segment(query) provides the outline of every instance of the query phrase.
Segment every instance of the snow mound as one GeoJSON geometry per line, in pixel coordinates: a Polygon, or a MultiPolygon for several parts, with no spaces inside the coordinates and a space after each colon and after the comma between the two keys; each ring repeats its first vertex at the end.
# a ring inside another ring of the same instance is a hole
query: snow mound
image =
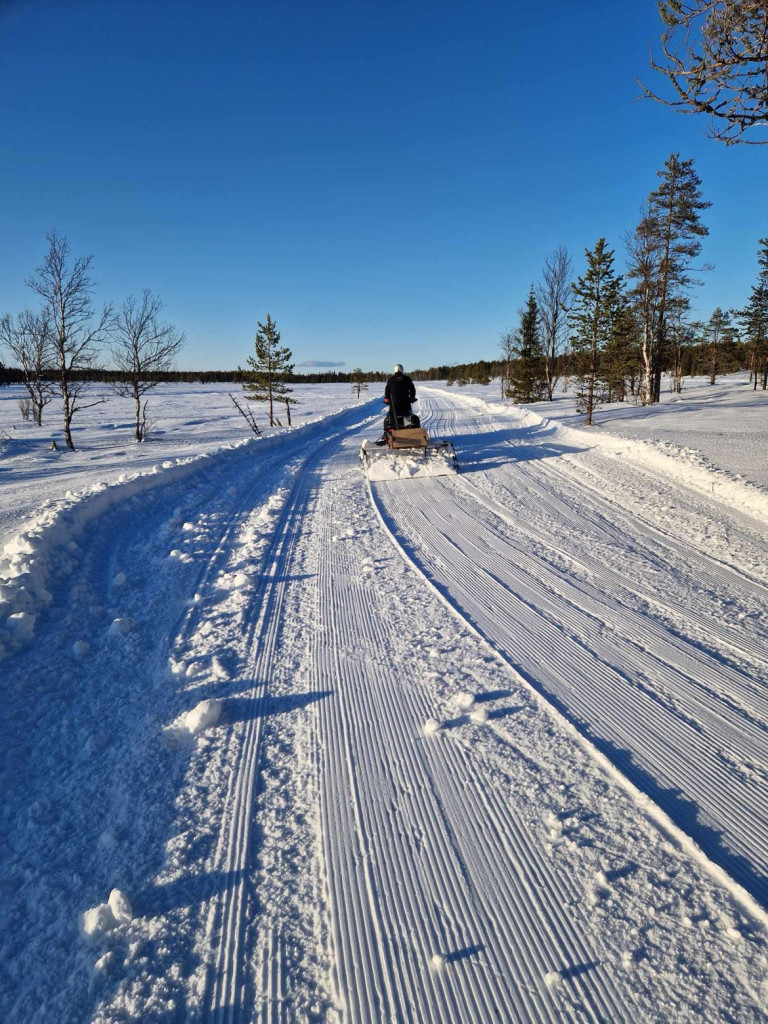
{"type": "Polygon", "coordinates": [[[398,480],[453,475],[457,472],[457,465],[453,454],[445,451],[431,451],[411,454],[402,450],[395,452],[370,445],[366,442],[361,451],[363,455],[366,475],[370,481],[398,480]]]}
{"type": "Polygon", "coordinates": [[[220,718],[223,706],[223,701],[216,699],[209,699],[200,701],[194,709],[187,713],[184,720],[185,726],[190,735],[194,736],[217,723],[220,718]]]}
{"type": "Polygon", "coordinates": [[[118,617],[113,620],[108,630],[108,635],[123,635],[133,630],[136,621],[130,617],[118,617]]]}
{"type": "Polygon", "coordinates": [[[86,911],[80,917],[80,930],[83,935],[90,938],[97,938],[110,932],[120,924],[130,922],[134,916],[129,898],[121,891],[117,889],[112,889],[108,901],[86,911]]]}
{"type": "Polygon", "coordinates": [[[132,920],[133,916],[132,904],[126,894],[116,888],[111,891],[108,901],[108,905],[116,922],[119,923],[126,923],[132,920]]]}
{"type": "Polygon", "coordinates": [[[116,921],[108,903],[103,903],[86,911],[81,915],[80,924],[81,933],[87,937],[97,937],[106,933],[116,926],[116,921]]]}

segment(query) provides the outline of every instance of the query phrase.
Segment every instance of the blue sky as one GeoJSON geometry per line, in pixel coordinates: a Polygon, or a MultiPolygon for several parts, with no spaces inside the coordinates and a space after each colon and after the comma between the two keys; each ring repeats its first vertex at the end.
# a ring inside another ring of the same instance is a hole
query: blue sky
{"type": "Polygon", "coordinates": [[[638,99],[635,77],[650,79],[647,50],[660,31],[653,0],[524,5],[493,0],[352,2],[120,0],[0,0],[0,193],[3,197],[0,257],[0,313],[35,303],[23,281],[42,259],[50,227],[68,236],[74,254],[93,253],[98,298],[117,301],[148,286],[165,299],[167,316],[189,337],[178,365],[193,368],[233,368],[251,353],[256,322],[271,314],[297,361],[377,368],[401,361],[409,368],[494,356],[549,251],[566,244],[582,272],[584,250],[604,235],[623,264],[622,235],[636,224],[640,204],[657,182],[656,173],[673,150],[694,159],[712,208],[705,217],[710,230],[702,258],[717,265],[693,298],[698,315],[743,303],[755,278],[757,239],[768,234],[768,147],[725,147],[704,137],[705,122],[638,99]]]}

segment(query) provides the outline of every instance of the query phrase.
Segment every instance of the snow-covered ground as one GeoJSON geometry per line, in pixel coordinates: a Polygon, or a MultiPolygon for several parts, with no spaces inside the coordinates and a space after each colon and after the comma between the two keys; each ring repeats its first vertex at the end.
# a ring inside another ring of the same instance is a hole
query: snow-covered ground
{"type": "MultiPolygon", "coordinates": [[[[244,403],[242,389],[234,384],[160,385],[148,393],[148,418],[151,428],[147,443],[137,444],[133,438],[133,401],[117,396],[108,388],[95,385],[85,403],[86,407],[73,419],[73,436],[77,451],[72,453],[65,450],[59,405],[54,401],[45,408],[42,428],[22,419],[19,403],[27,393],[21,385],[0,388],[0,540],[13,533],[24,518],[35,514],[43,500],[64,498],[67,491],[76,491],[99,482],[115,482],[123,475],[147,471],[157,462],[187,458],[235,444],[253,435],[230,398],[230,393],[254,413],[256,421],[266,436],[276,431],[269,427],[266,403],[244,403]],[[58,450],[51,450],[55,440],[58,450]]],[[[295,385],[293,395],[297,400],[290,413],[294,425],[306,424],[358,403],[350,385],[295,385]]],[[[275,414],[285,423],[284,406],[275,406],[275,414]]],[[[363,391],[363,402],[371,400],[363,391]]]]}
{"type": "Polygon", "coordinates": [[[420,414],[430,434],[454,439],[463,471],[458,476],[366,482],[356,451],[381,425],[377,399],[358,406],[349,389],[312,387],[299,427],[251,442],[220,386],[166,394],[153,442],[131,444],[128,414],[106,405],[85,413],[77,453],[49,452],[50,434],[20,424],[8,391],[0,392],[0,426],[13,435],[0,449],[5,554],[0,569],[3,714],[0,726],[1,860],[0,1018],[12,1022],[123,1021],[759,1021],[768,1018],[768,804],[768,619],[766,401],[734,376],[709,389],[691,383],[680,401],[651,410],[601,408],[593,431],[579,429],[568,399],[522,411],[501,403],[491,388],[421,387],[420,414]]]}
{"type": "MultiPolygon", "coordinates": [[[[707,377],[684,378],[682,394],[672,394],[668,379],[662,392],[660,405],[639,408],[631,401],[596,406],[592,431],[643,440],[663,453],[727,472],[768,489],[768,458],[763,456],[768,415],[768,393],[753,389],[746,372],[721,377],[711,386],[707,377]]],[[[584,415],[576,413],[572,386],[570,391],[557,390],[553,402],[535,403],[527,407],[556,424],[579,427],[584,425],[584,415]]],[[[454,389],[457,394],[473,395],[493,404],[500,404],[499,381],[486,386],[474,385],[454,389]]]]}

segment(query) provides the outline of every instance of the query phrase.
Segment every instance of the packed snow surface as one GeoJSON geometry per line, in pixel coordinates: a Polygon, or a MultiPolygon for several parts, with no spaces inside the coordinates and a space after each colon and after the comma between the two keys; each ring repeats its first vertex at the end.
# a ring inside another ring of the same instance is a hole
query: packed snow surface
{"type": "Polygon", "coordinates": [[[292,428],[250,438],[224,387],[166,389],[158,399],[154,440],[133,445],[127,407],[109,404],[84,412],[74,453],[50,449],[50,433],[18,420],[18,392],[0,391],[0,512],[1,832],[0,1017],[5,1022],[229,1021],[632,1022],[764,1021],[768,1015],[768,805],[768,621],[766,399],[737,375],[709,389],[698,381],[654,410],[602,407],[593,430],[581,428],[569,396],[522,410],[499,400],[496,387],[419,386],[421,418],[429,433],[455,441],[460,474],[367,480],[357,453],[381,426],[377,398],[358,404],[347,386],[306,388],[292,428]]]}

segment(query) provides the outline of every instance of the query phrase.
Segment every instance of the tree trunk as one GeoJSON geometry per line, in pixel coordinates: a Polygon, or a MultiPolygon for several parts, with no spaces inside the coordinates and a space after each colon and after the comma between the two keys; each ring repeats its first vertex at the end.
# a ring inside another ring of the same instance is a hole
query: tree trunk
{"type": "Polygon", "coordinates": [[[71,423],[73,416],[70,397],[66,379],[61,381],[62,395],[63,428],[67,450],[74,451],[75,447],[72,437],[71,430],[71,423]]]}
{"type": "Polygon", "coordinates": [[[135,409],[135,438],[137,442],[141,442],[143,439],[143,433],[141,423],[141,400],[136,387],[134,385],[133,394],[135,409]]]}

